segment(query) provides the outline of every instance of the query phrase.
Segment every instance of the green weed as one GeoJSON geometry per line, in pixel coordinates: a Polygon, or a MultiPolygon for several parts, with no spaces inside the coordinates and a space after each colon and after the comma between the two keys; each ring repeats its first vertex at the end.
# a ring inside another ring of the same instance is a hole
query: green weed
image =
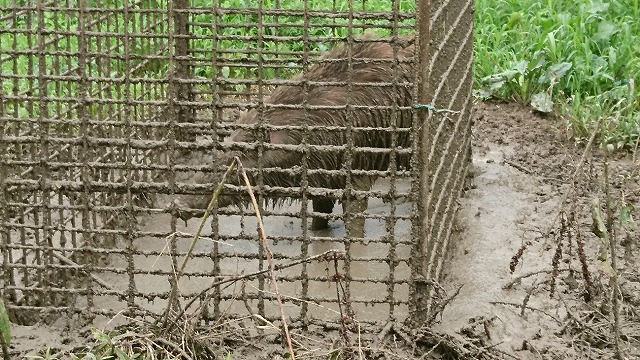
{"type": "Polygon", "coordinates": [[[8,359],[8,348],[11,344],[11,331],[9,317],[8,313],[4,305],[4,301],[0,296],[0,353],[3,357],[8,359]]]}
{"type": "Polygon", "coordinates": [[[640,123],[638,115],[640,106],[634,84],[640,79],[640,30],[638,0],[602,2],[595,0],[572,1],[560,0],[539,1],[535,0],[478,0],[475,28],[475,64],[474,71],[477,93],[481,97],[495,96],[531,104],[539,111],[550,112],[552,102],[559,106],[559,110],[568,118],[574,134],[578,139],[587,136],[599,117],[604,117],[608,123],[605,133],[601,133],[601,140],[623,146],[631,145],[638,137],[640,123]]]}

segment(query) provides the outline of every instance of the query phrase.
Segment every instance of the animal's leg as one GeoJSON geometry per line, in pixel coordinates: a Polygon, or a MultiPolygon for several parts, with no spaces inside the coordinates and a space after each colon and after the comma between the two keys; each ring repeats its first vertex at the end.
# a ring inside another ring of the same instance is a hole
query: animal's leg
{"type": "MultiPolygon", "coordinates": [[[[333,212],[334,200],[326,198],[321,198],[312,200],[313,206],[313,211],[321,213],[330,214],[333,212]]],[[[328,218],[323,218],[315,217],[312,219],[311,230],[320,230],[328,228],[328,218]]]]}
{"type": "Polygon", "coordinates": [[[365,219],[363,214],[366,210],[368,206],[368,199],[364,198],[360,199],[353,198],[348,200],[343,200],[342,204],[344,217],[345,227],[347,236],[362,238],[364,237],[364,231],[365,219]]]}
{"type": "MultiPolygon", "coordinates": [[[[347,236],[354,237],[363,238],[365,233],[364,227],[365,225],[365,220],[364,213],[368,207],[368,198],[355,198],[343,199],[342,203],[343,209],[344,219],[347,236]]],[[[352,183],[355,190],[366,191],[372,187],[374,180],[368,177],[354,177],[352,183]]]]}

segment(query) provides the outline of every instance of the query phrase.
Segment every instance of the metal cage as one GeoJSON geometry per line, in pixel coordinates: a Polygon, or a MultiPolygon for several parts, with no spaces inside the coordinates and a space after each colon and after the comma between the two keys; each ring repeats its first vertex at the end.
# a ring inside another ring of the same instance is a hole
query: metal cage
{"type": "Polygon", "coordinates": [[[189,255],[179,279],[179,298],[205,320],[256,313],[267,319],[279,319],[267,256],[272,253],[280,293],[293,325],[331,327],[346,307],[366,327],[379,327],[390,319],[428,323],[437,311],[438,287],[453,226],[456,207],[470,160],[473,2],[465,0],[300,1],[100,0],[57,1],[37,0],[9,0],[0,5],[0,243],[2,255],[2,294],[13,321],[27,324],[57,317],[61,313],[80,314],[95,322],[123,313],[132,316],[155,316],[164,311],[179,269],[189,255]],[[215,207],[200,239],[190,248],[198,218],[183,223],[174,201],[187,194],[209,200],[221,173],[237,153],[250,177],[263,217],[268,246],[261,241],[242,177],[232,174],[223,192],[242,204],[215,207]],[[312,230],[314,220],[329,228],[312,230]],[[330,202],[344,206],[318,210],[330,202]]]}

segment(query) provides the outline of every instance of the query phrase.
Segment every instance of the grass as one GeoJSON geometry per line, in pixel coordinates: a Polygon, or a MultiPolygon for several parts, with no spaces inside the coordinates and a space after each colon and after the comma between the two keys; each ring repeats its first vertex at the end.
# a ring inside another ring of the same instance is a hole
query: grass
{"type": "MultiPolygon", "coordinates": [[[[205,79],[212,78],[211,55],[211,48],[224,49],[228,52],[223,57],[219,75],[231,78],[245,78],[254,79],[259,77],[255,65],[249,68],[238,63],[245,59],[249,59],[255,64],[258,60],[257,48],[261,48],[264,67],[260,77],[265,79],[276,77],[287,78],[297,74],[300,70],[298,63],[304,51],[319,52],[328,50],[332,44],[326,38],[343,38],[348,35],[348,19],[346,15],[328,19],[324,16],[311,13],[308,18],[309,25],[306,29],[302,26],[304,20],[301,15],[262,15],[261,22],[266,25],[261,27],[261,34],[266,38],[258,45],[258,27],[241,25],[258,23],[258,16],[231,12],[220,16],[216,19],[219,39],[215,45],[211,41],[213,18],[210,12],[194,16],[194,25],[192,30],[196,38],[191,45],[197,55],[195,74],[205,79]],[[305,35],[312,40],[305,43],[300,38],[305,35]],[[235,40],[234,36],[251,37],[235,40]],[[285,39],[284,41],[271,38],[276,36],[285,39]],[[289,55],[275,54],[277,52],[291,53],[289,55]]],[[[309,0],[307,9],[309,12],[318,11],[334,11],[346,13],[349,9],[346,1],[334,2],[330,0],[309,0]]],[[[353,2],[353,10],[382,11],[390,11],[392,4],[391,0],[357,0],[353,2]]],[[[256,2],[249,0],[225,0],[220,2],[219,9],[233,9],[256,8],[256,2]]],[[[355,19],[353,33],[357,35],[364,33],[363,25],[377,25],[388,28],[392,24],[386,20],[363,20],[355,19]]],[[[304,9],[299,0],[279,0],[279,9],[300,11],[304,9]]],[[[400,0],[399,9],[406,12],[414,12],[415,4],[407,0],[400,0]]],[[[193,6],[202,9],[212,9],[212,3],[207,0],[194,0],[193,6]]],[[[262,9],[276,9],[276,0],[263,0],[262,9]]],[[[389,35],[391,30],[379,28],[373,31],[379,35],[389,35]]],[[[241,85],[236,85],[236,90],[241,93],[245,88],[241,85]]],[[[399,33],[409,33],[410,29],[401,29],[399,33]]],[[[411,27],[412,23],[406,20],[403,25],[411,27]]]]}

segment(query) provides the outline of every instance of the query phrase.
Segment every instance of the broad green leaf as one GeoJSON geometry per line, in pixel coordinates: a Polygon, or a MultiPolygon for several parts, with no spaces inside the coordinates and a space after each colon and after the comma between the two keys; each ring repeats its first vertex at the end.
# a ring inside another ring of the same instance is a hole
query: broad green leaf
{"type": "Polygon", "coordinates": [[[487,86],[484,87],[480,89],[477,89],[473,90],[473,96],[474,96],[479,99],[483,100],[487,100],[491,99],[491,98],[495,92],[494,90],[487,86]]]}
{"type": "Polygon", "coordinates": [[[488,87],[484,87],[484,88],[473,90],[473,95],[477,98],[484,100],[490,99],[493,95],[494,92],[488,87]]]}
{"type": "Polygon", "coordinates": [[[605,12],[609,7],[609,3],[607,3],[596,1],[592,1],[589,5],[586,10],[588,12],[592,14],[596,14],[601,12],[605,12]]]}
{"type": "Polygon", "coordinates": [[[481,79],[480,78],[480,82],[484,84],[488,84],[499,81],[504,81],[504,76],[500,73],[501,74],[496,74],[487,76],[481,79]]]}
{"type": "Polygon", "coordinates": [[[589,60],[593,63],[592,68],[597,69],[595,70],[603,69],[607,67],[608,63],[607,59],[601,56],[596,55],[592,54],[589,60]]]}
{"type": "Polygon", "coordinates": [[[548,83],[551,79],[549,75],[549,71],[542,73],[539,77],[537,81],[539,84],[543,84],[548,83]]]}
{"type": "Polygon", "coordinates": [[[535,70],[540,68],[543,67],[546,62],[546,57],[543,51],[537,50],[533,55],[533,59],[535,59],[536,60],[530,68],[530,70],[535,70]]]}
{"type": "Polygon", "coordinates": [[[613,23],[606,21],[602,21],[598,26],[598,32],[594,35],[594,39],[596,40],[600,40],[609,41],[612,35],[619,31],[613,23]]]}
{"type": "Polygon", "coordinates": [[[497,74],[488,76],[482,79],[481,80],[482,83],[487,85],[485,86],[491,90],[496,90],[502,87],[508,78],[509,78],[506,73],[497,74]]]}
{"type": "Polygon", "coordinates": [[[553,103],[550,95],[545,91],[532,95],[531,100],[531,106],[536,110],[540,112],[546,113],[550,113],[553,109],[553,103]]]}
{"type": "Polygon", "coordinates": [[[563,63],[558,63],[553,65],[549,67],[548,71],[549,77],[557,80],[558,79],[562,77],[572,68],[572,64],[568,62],[561,62],[563,63]]]}
{"type": "Polygon", "coordinates": [[[623,205],[620,211],[620,219],[619,217],[620,224],[626,227],[630,230],[635,230],[637,226],[633,217],[633,213],[635,209],[633,205],[628,203],[623,205]]]}
{"type": "Polygon", "coordinates": [[[506,80],[504,78],[500,81],[497,81],[489,84],[489,86],[488,86],[491,91],[494,92],[497,90],[498,90],[505,84],[506,80]]]}
{"type": "Polygon", "coordinates": [[[513,71],[514,71],[519,74],[525,75],[528,67],[529,62],[526,60],[521,60],[513,67],[513,71]]]}

